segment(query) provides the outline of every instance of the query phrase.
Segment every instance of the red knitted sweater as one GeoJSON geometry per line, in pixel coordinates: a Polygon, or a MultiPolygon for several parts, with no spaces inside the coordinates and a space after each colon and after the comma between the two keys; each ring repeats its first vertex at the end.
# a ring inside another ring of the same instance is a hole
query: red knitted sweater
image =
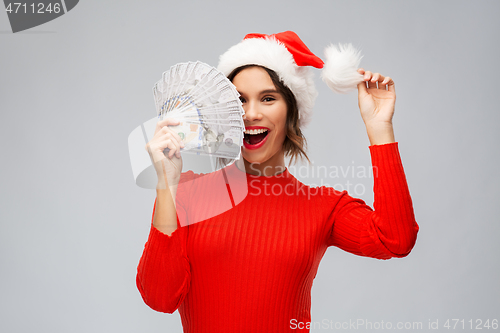
{"type": "MultiPolygon", "coordinates": [[[[304,185],[286,170],[280,175],[269,177],[246,175],[250,185],[248,194],[241,203],[223,213],[188,226],[180,221],[201,220],[196,214],[206,214],[217,204],[205,194],[217,192],[210,184],[221,172],[206,174],[182,173],[181,182],[203,176],[203,182],[192,182],[197,188],[179,187],[177,195],[178,228],[169,236],[152,227],[137,269],[137,286],[146,304],[156,311],[170,313],[179,310],[184,332],[197,333],[290,332],[296,327],[292,323],[310,323],[311,289],[321,259],[329,246],[336,246],[353,254],[381,259],[407,256],[414,246],[419,228],[415,219],[410,195],[397,143],[369,146],[374,172],[374,211],[362,200],[351,197],[346,191],[340,192],[328,187],[311,187],[304,185]],[[195,211],[186,202],[188,195],[197,203],[195,211]]],[[[233,165],[225,168],[228,177],[242,172],[233,165]]]]}

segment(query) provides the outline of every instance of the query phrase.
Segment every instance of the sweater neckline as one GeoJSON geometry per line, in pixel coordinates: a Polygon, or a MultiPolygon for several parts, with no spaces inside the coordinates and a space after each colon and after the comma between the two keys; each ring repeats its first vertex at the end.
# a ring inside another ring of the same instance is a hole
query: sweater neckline
{"type": "Polygon", "coordinates": [[[266,181],[271,183],[276,182],[288,182],[294,179],[293,175],[289,172],[287,167],[285,167],[284,171],[278,174],[271,176],[261,176],[255,175],[245,172],[241,170],[236,166],[236,161],[226,168],[227,172],[237,178],[241,177],[244,174],[248,180],[253,180],[266,181]]]}

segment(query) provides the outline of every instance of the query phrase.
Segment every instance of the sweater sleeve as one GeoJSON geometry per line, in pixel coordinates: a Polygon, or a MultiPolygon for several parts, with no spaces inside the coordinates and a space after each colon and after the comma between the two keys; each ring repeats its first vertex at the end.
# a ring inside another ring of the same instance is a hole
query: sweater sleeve
{"type": "MultiPolygon", "coordinates": [[[[189,182],[187,181],[195,175],[191,172],[183,173],[176,195],[177,229],[173,231],[170,236],[161,232],[151,224],[150,232],[137,268],[136,285],[145,303],[154,310],[167,313],[174,313],[179,307],[189,290],[191,277],[190,265],[186,249],[187,235],[188,229],[186,221],[187,215],[187,210],[184,206],[182,197],[186,195],[189,182]]],[[[153,218],[156,205],[156,199],[153,208],[153,218]]]]}
{"type": "Polygon", "coordinates": [[[398,148],[398,142],[370,146],[374,183],[374,210],[366,204],[363,200],[354,198],[348,195],[347,191],[343,191],[340,198],[336,200],[334,211],[329,218],[333,219],[331,232],[328,241],[328,246],[333,245],[353,254],[380,259],[389,259],[395,257],[404,257],[408,255],[415,244],[419,227],[415,219],[412,202],[398,148]]]}

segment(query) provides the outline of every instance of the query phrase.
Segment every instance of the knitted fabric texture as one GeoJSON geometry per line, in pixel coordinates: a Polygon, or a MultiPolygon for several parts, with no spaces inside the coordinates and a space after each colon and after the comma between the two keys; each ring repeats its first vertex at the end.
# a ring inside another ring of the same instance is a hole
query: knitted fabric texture
{"type": "MultiPolygon", "coordinates": [[[[292,330],[291,322],[311,322],[311,288],[321,260],[328,247],[335,246],[356,255],[382,259],[406,257],[414,246],[419,228],[414,216],[412,203],[397,143],[369,146],[374,171],[374,210],[362,200],[352,197],[345,191],[340,192],[328,187],[311,187],[304,185],[286,170],[278,176],[262,177],[247,175],[250,186],[247,197],[239,204],[223,213],[198,223],[178,227],[170,236],[162,233],[151,224],[150,233],[137,269],[137,286],[145,303],[154,310],[167,313],[179,312],[185,333],[258,332],[288,332],[292,330]]],[[[185,187],[177,193],[177,218],[196,218],[196,211],[184,203],[188,195],[195,197],[210,189],[210,175],[201,182],[196,182],[197,189],[185,187]]],[[[203,212],[215,203],[206,198],[196,209],[203,212]]],[[[184,180],[202,176],[191,172],[182,173],[184,180]]],[[[234,164],[225,168],[226,173],[241,172],[234,164]]]]}

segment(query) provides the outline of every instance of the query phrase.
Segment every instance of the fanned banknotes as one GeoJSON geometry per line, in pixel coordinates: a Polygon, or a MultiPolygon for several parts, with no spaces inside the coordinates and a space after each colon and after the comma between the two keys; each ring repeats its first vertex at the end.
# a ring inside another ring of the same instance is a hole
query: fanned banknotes
{"type": "Polygon", "coordinates": [[[161,79],[153,86],[153,91],[158,119],[172,118],[180,120],[180,125],[168,126],[178,133],[185,145],[180,154],[185,153],[235,159],[239,159],[244,136],[245,125],[242,118],[244,111],[235,86],[227,79],[225,75],[213,67],[199,61],[176,64],[163,74],[161,79]]]}

